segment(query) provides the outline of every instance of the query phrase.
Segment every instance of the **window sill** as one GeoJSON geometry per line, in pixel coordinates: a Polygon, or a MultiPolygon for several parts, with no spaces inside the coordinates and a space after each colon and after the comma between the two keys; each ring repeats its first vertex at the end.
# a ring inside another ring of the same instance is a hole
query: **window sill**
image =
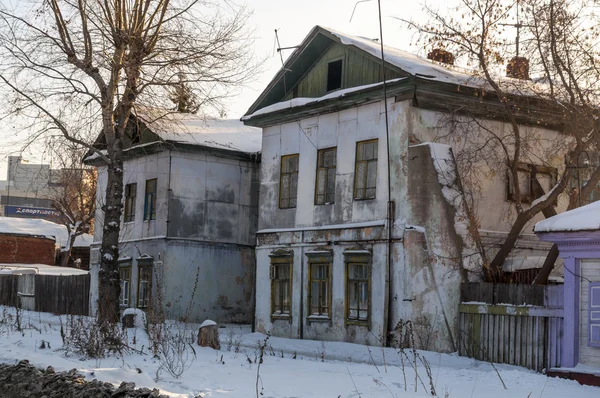
{"type": "Polygon", "coordinates": [[[375,197],[371,198],[353,198],[354,201],[363,201],[374,200],[377,198],[375,197]]]}
{"type": "Polygon", "coordinates": [[[357,326],[366,327],[370,328],[370,322],[367,320],[346,320],[345,322],[346,326],[350,325],[357,326]]]}
{"type": "Polygon", "coordinates": [[[332,323],[332,320],[330,316],[325,316],[313,315],[307,317],[307,322],[308,324],[315,323],[332,323]]]}
{"type": "Polygon", "coordinates": [[[291,316],[288,314],[272,314],[271,317],[271,321],[280,320],[286,320],[290,322],[291,322],[291,316]]]}
{"type": "Polygon", "coordinates": [[[315,203],[315,206],[322,206],[333,205],[336,203],[334,202],[327,202],[325,203],[315,203]]]}
{"type": "Polygon", "coordinates": [[[155,219],[147,219],[142,221],[145,223],[148,222],[154,222],[157,220],[155,219]]]}
{"type": "Polygon", "coordinates": [[[135,220],[131,220],[133,221],[124,221],[123,225],[135,224],[135,220]]]}

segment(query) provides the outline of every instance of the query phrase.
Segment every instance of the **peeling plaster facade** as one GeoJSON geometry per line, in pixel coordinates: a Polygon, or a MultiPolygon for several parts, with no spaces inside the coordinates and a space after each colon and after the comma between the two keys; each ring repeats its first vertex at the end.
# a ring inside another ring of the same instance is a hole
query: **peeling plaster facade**
{"type": "MultiPolygon", "coordinates": [[[[216,151],[199,146],[182,150],[167,145],[156,151],[124,161],[124,184],[137,183],[135,221],[122,223],[119,249],[121,266],[131,266],[129,307],[137,307],[139,263],[153,264],[152,300],[161,302],[166,316],[171,319],[178,319],[189,313],[191,321],[213,320],[217,322],[248,323],[252,322],[255,281],[255,258],[254,253],[258,199],[258,156],[225,151],[216,151]],[[144,220],[144,200],[146,180],[157,178],[156,220],[144,220]]],[[[92,250],[92,308],[97,304],[97,277],[102,229],[96,228],[92,250]]],[[[106,166],[99,166],[97,196],[103,199],[106,186],[106,166]]],[[[103,214],[100,203],[96,215],[96,225],[103,225],[103,214]]]]}
{"type": "MultiPolygon", "coordinates": [[[[390,242],[388,238],[387,204],[388,200],[387,181],[388,176],[384,102],[380,100],[286,123],[264,126],[258,225],[256,330],[283,337],[343,341],[374,345],[387,341],[387,331],[393,331],[399,322],[411,320],[419,348],[447,352],[456,351],[460,283],[466,281],[474,265],[479,259],[467,231],[462,198],[451,196],[456,179],[443,183],[430,145],[409,145],[409,137],[421,142],[436,141],[445,134],[438,126],[443,113],[415,108],[409,100],[397,101],[388,98],[391,199],[395,204],[390,242]],[[370,314],[368,325],[355,325],[346,323],[345,253],[358,249],[371,251],[370,314]],[[308,288],[309,256],[312,251],[331,250],[331,317],[317,320],[309,315],[308,288]],[[377,187],[375,200],[353,200],[356,142],[378,138],[377,187]],[[271,255],[281,249],[292,252],[292,282],[291,315],[283,318],[273,316],[270,271],[271,255]],[[333,204],[315,205],[314,193],[316,181],[317,150],[337,146],[337,159],[335,200],[333,204]],[[279,209],[280,157],[299,153],[298,195],[296,209],[279,209]],[[388,264],[388,243],[391,250],[391,260],[388,264]]],[[[481,198],[482,229],[502,235],[510,225],[502,218],[511,208],[505,197],[505,175],[499,175],[484,182],[481,198]]],[[[522,127],[529,133],[540,132],[556,138],[554,131],[522,127]]],[[[455,163],[451,161],[443,167],[457,176],[455,163]]],[[[528,247],[526,238],[520,252],[531,254],[535,248],[528,247]]],[[[483,121],[493,128],[505,128],[501,122],[483,121]]],[[[544,252],[550,246],[537,244],[544,252]]]]}

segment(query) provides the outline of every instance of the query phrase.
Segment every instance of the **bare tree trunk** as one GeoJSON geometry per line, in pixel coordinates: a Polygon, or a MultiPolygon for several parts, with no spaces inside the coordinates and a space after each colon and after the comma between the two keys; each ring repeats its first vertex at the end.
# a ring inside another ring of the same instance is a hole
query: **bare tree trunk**
{"type": "Polygon", "coordinates": [[[68,264],[71,256],[72,248],[73,248],[76,237],[74,231],[69,230],[69,235],[68,240],[65,247],[61,248],[60,255],[60,266],[64,267],[68,267],[68,264]]]}
{"type": "Polygon", "coordinates": [[[118,258],[119,254],[118,243],[120,228],[120,219],[122,208],[123,182],[122,161],[122,156],[113,156],[113,165],[108,166],[108,176],[104,209],[103,238],[100,251],[101,257],[100,262],[99,283],[98,318],[101,324],[108,323],[115,323],[119,321],[119,300],[120,290],[118,266],[118,258]]]}
{"type": "Polygon", "coordinates": [[[547,285],[549,277],[554,267],[556,261],[559,255],[559,251],[557,245],[553,244],[552,248],[551,248],[539,273],[535,279],[533,283],[540,285],[547,285]]]}

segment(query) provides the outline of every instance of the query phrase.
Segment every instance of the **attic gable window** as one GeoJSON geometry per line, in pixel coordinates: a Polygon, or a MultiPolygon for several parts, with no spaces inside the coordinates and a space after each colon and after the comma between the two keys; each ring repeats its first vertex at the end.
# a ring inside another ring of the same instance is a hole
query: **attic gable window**
{"type": "Polygon", "coordinates": [[[327,86],[327,92],[339,89],[342,87],[343,60],[339,60],[333,61],[328,63],[327,86]]]}

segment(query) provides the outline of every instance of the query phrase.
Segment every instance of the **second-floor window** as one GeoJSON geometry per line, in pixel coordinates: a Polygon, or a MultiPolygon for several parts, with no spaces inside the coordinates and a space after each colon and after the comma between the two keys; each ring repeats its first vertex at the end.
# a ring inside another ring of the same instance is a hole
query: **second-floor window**
{"type": "Polygon", "coordinates": [[[360,200],[369,199],[373,199],[376,197],[377,167],[378,139],[358,142],[356,148],[355,180],[354,195],[354,199],[360,200]]]}
{"type": "Polygon", "coordinates": [[[146,181],[145,193],[144,212],[144,220],[156,220],[156,203],[157,183],[157,179],[151,179],[146,181]]]}
{"type": "Polygon", "coordinates": [[[299,159],[299,154],[282,156],[281,161],[280,188],[279,207],[283,209],[288,208],[295,208],[297,204],[298,173],[299,159]]]}
{"type": "MultiPolygon", "coordinates": [[[[518,173],[521,202],[524,203],[530,203],[536,199],[533,175],[533,169],[535,166],[536,172],[536,179],[546,194],[555,186],[557,179],[557,170],[551,167],[528,164],[523,163],[518,166],[518,173]]],[[[509,201],[515,201],[515,195],[514,184],[511,171],[507,171],[506,186],[506,199],[509,201]]]]}
{"type": "Polygon", "coordinates": [[[329,148],[329,149],[318,150],[318,155],[316,181],[315,204],[327,204],[334,203],[335,193],[336,167],[337,148],[329,148]]]}
{"type": "Polygon", "coordinates": [[[135,183],[125,185],[125,199],[124,218],[124,222],[130,222],[134,221],[135,217],[136,196],[137,184],[135,183]]]}

